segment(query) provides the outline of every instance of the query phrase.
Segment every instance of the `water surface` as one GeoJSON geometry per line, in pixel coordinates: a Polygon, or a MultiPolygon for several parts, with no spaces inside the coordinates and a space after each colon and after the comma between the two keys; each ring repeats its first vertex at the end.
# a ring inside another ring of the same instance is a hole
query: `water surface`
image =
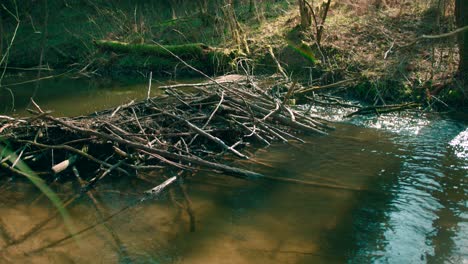
{"type": "MultiPolygon", "coordinates": [[[[54,213],[54,208],[29,184],[5,174],[0,175],[0,224],[4,227],[0,234],[0,261],[6,263],[359,263],[468,263],[468,231],[467,212],[468,124],[464,118],[416,113],[396,114],[377,117],[357,117],[349,120],[341,118],[349,109],[322,109],[314,107],[311,112],[338,121],[336,130],[326,137],[306,137],[307,143],[278,144],[251,152],[252,161],[235,161],[237,165],[272,176],[293,178],[313,182],[342,186],[346,189],[324,188],[298,184],[244,181],[220,174],[198,173],[185,179],[196,220],[194,232],[190,232],[188,213],[177,205],[184,202],[177,186],[172,189],[173,197],[166,193],[160,200],[142,202],[78,237],[45,249],[40,248],[62,237],[67,233],[60,219],[55,219],[21,243],[8,247],[8,237],[17,238],[54,213]]],[[[59,115],[75,115],[93,112],[146,96],[147,83],[133,84],[98,84],[84,80],[57,80],[56,86],[41,84],[41,89],[37,91],[37,100],[43,108],[53,110],[59,115]]],[[[94,195],[102,215],[107,216],[142,198],[141,193],[161,183],[160,175],[149,173],[130,179],[109,179],[98,186],[94,195]]],[[[89,197],[84,197],[72,205],[69,210],[77,230],[99,221],[100,216],[89,197]]],[[[63,200],[67,200],[78,187],[76,182],[66,181],[53,187],[63,200]]],[[[16,94],[16,113],[21,114],[30,95],[30,89],[25,87],[16,94]]]]}

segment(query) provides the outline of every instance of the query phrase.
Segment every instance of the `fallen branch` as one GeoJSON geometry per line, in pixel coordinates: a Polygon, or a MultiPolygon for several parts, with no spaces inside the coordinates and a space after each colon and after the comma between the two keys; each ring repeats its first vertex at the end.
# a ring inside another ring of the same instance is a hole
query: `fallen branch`
{"type": "Polygon", "coordinates": [[[407,103],[405,104],[394,105],[378,106],[373,106],[360,108],[360,109],[345,116],[346,117],[351,117],[357,115],[367,115],[374,114],[379,115],[379,114],[395,112],[401,111],[413,108],[417,108],[421,105],[417,103],[407,103]]]}
{"type": "Polygon", "coordinates": [[[312,86],[312,87],[296,91],[295,93],[298,94],[306,93],[310,92],[319,91],[327,89],[335,88],[339,87],[343,87],[355,82],[357,80],[355,79],[349,79],[345,80],[339,81],[338,82],[326,85],[320,86],[312,86]]]}
{"type": "Polygon", "coordinates": [[[459,28],[453,31],[437,35],[423,35],[419,38],[422,39],[436,39],[445,38],[449,37],[456,36],[456,35],[468,30],[468,26],[464,26],[464,27],[459,28]]]}
{"type": "Polygon", "coordinates": [[[268,50],[270,54],[270,55],[276,64],[277,68],[283,77],[287,80],[289,80],[289,78],[285,71],[277,59],[275,55],[271,46],[268,46],[268,50]]]}

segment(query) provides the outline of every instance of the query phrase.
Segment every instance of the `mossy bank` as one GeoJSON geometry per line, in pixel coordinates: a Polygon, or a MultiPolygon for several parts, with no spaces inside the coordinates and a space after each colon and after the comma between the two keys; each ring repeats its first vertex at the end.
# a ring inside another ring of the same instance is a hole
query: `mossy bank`
{"type": "MultiPolygon", "coordinates": [[[[417,101],[432,109],[448,109],[466,106],[468,96],[462,83],[457,82],[458,48],[453,37],[437,41],[416,41],[421,36],[450,31],[456,28],[453,6],[446,0],[442,9],[431,1],[418,0],[404,5],[398,1],[387,1],[386,5],[368,4],[351,5],[347,3],[332,2],[327,19],[322,24],[320,43],[317,39],[317,29],[312,26],[302,27],[301,15],[296,2],[283,0],[269,1],[254,1],[238,0],[226,5],[214,0],[186,1],[133,1],[125,0],[116,2],[97,0],[48,0],[18,3],[18,24],[14,16],[14,0],[6,0],[4,9],[0,9],[1,25],[0,49],[5,54],[9,41],[16,36],[8,56],[9,68],[35,68],[72,69],[83,74],[120,75],[147,73],[180,78],[194,73],[157,45],[163,45],[191,65],[211,75],[233,72],[259,74],[280,72],[279,64],[289,78],[311,86],[320,86],[351,79],[341,94],[355,97],[373,104],[383,104],[406,101],[417,101]]],[[[314,10],[320,14],[323,10],[322,5],[315,3],[314,10]]],[[[365,0],[355,0],[360,3],[365,0]]]]}

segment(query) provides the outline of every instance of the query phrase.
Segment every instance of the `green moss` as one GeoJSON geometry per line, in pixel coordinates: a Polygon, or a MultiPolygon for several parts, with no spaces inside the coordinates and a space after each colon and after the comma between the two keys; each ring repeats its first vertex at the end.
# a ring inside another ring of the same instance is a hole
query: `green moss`
{"type": "Polygon", "coordinates": [[[168,50],[173,53],[190,65],[208,74],[225,71],[229,67],[230,57],[222,52],[209,47],[203,44],[196,43],[183,45],[167,45],[163,48],[157,45],[143,44],[130,44],[113,41],[105,41],[101,40],[94,43],[103,51],[101,54],[101,68],[105,68],[111,71],[126,72],[133,72],[141,70],[151,70],[155,75],[180,74],[189,75],[196,74],[193,70],[186,66],[166,50],[168,50]]]}
{"type": "Polygon", "coordinates": [[[209,47],[203,44],[199,43],[195,43],[180,45],[165,45],[164,48],[157,45],[147,44],[132,44],[121,42],[115,41],[101,40],[97,40],[93,42],[98,48],[104,51],[111,51],[116,53],[125,54],[135,53],[136,54],[148,55],[160,57],[174,57],[169,53],[171,52],[182,58],[202,58],[210,49],[209,47]]]}

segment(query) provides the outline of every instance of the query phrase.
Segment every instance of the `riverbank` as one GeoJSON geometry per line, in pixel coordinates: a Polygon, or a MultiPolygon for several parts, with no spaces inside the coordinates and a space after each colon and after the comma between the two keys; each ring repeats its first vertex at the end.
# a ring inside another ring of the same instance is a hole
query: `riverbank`
{"type": "Polygon", "coordinates": [[[263,61],[265,66],[273,65],[269,50],[271,46],[287,74],[311,86],[319,87],[346,80],[346,85],[338,85],[333,88],[342,88],[341,95],[348,96],[375,105],[383,105],[398,102],[418,102],[433,110],[450,110],[458,107],[463,108],[467,106],[467,98],[466,89],[456,79],[458,64],[458,49],[454,38],[432,40],[419,38],[424,35],[434,35],[454,29],[453,6],[444,7],[444,13],[438,13],[433,4],[416,1],[403,6],[396,4],[378,8],[371,6],[336,4],[331,7],[325,23],[320,45],[316,42],[314,29],[304,30],[300,28],[300,13],[295,7],[271,23],[266,23],[257,30],[251,32],[253,43],[252,53],[259,55],[258,61],[263,61]]]}
{"type": "MultiPolygon", "coordinates": [[[[430,110],[452,110],[466,108],[467,96],[455,77],[457,66],[457,48],[452,39],[413,42],[423,34],[433,34],[453,29],[452,6],[444,7],[444,14],[437,13],[432,4],[419,1],[402,5],[390,4],[377,8],[370,5],[365,7],[342,3],[333,4],[325,21],[320,46],[316,43],[313,28],[304,30],[299,27],[300,15],[296,4],[280,1],[258,4],[252,7],[236,4],[232,8],[211,6],[210,10],[199,7],[194,3],[181,3],[180,9],[187,12],[170,12],[171,6],[164,2],[106,4],[89,1],[78,8],[77,4],[50,0],[48,6],[41,5],[34,9],[30,6],[22,6],[23,12],[20,28],[10,55],[10,68],[72,69],[81,76],[142,74],[148,77],[149,70],[155,75],[177,78],[189,75],[196,75],[170,56],[126,52],[118,49],[104,50],[94,43],[104,40],[138,46],[161,44],[171,46],[175,45],[192,46],[202,42],[205,47],[214,47],[203,56],[196,55],[186,59],[190,64],[211,75],[219,75],[229,72],[261,74],[279,73],[307,86],[333,88],[326,90],[347,97],[353,97],[373,105],[382,105],[409,102],[420,103],[430,110]],[[158,14],[153,10],[164,10],[158,14]]],[[[15,24],[7,15],[3,20],[4,32],[12,32],[15,24]]]]}

